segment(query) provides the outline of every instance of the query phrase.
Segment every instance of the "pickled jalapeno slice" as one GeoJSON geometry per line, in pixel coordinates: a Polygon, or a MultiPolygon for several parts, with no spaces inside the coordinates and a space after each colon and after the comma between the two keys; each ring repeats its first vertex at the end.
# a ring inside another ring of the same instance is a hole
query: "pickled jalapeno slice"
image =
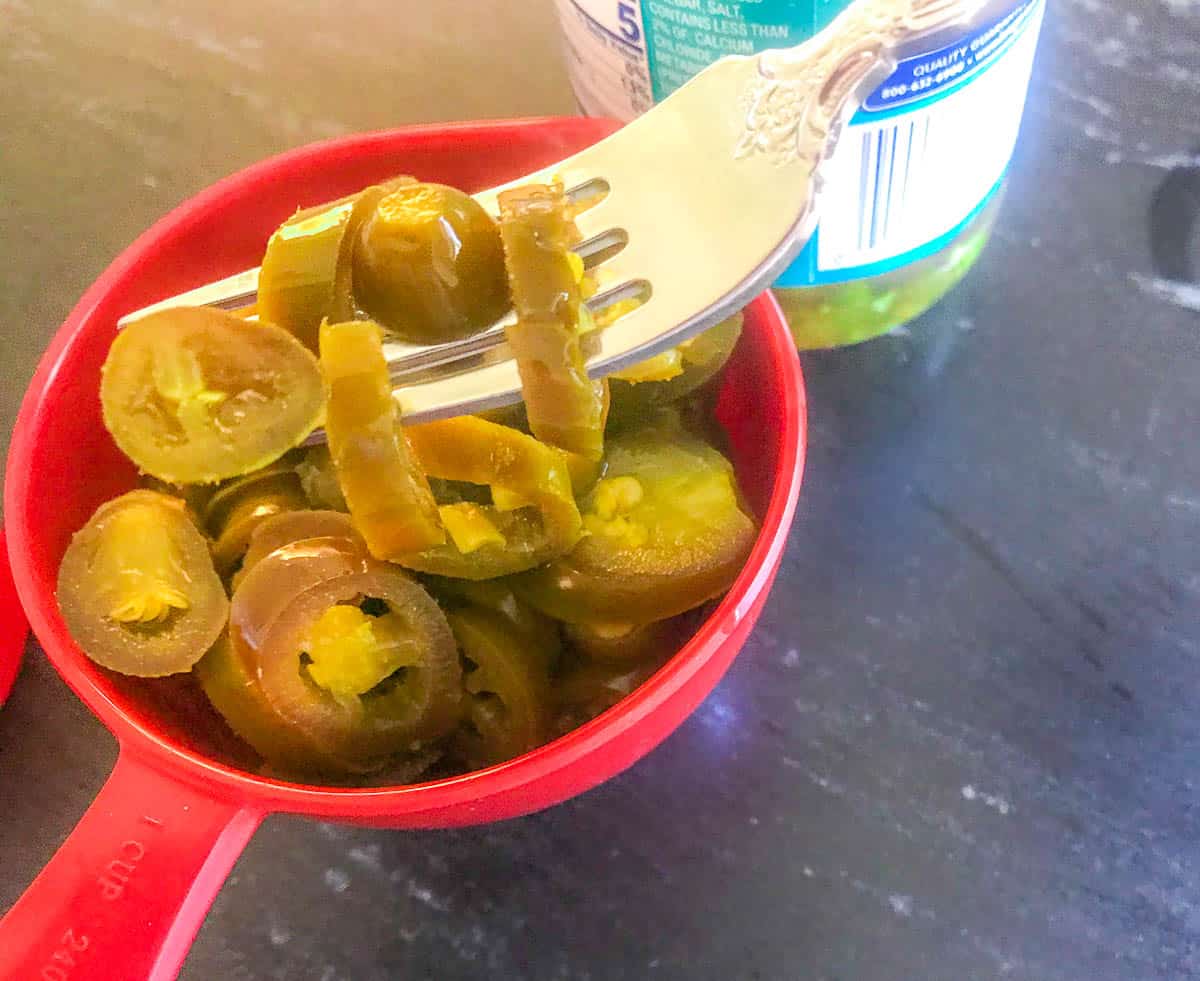
{"type": "Polygon", "coordinates": [[[454,641],[443,613],[427,592],[402,571],[328,538],[285,545],[256,563],[243,579],[232,601],[230,634],[235,654],[247,665],[274,712],[311,736],[330,756],[369,766],[445,735],[458,723],[461,709],[461,670],[454,641]]]}
{"type": "Polygon", "coordinates": [[[549,695],[549,682],[544,661],[530,649],[527,639],[506,620],[492,611],[476,607],[466,607],[450,612],[447,617],[460,651],[467,663],[463,681],[468,696],[463,726],[456,741],[467,764],[474,768],[502,762],[535,748],[547,739],[549,695]]]}
{"type": "Polygon", "coordinates": [[[625,371],[609,376],[610,404],[607,426],[609,433],[636,427],[657,407],[678,401],[700,388],[722,369],[733,351],[741,334],[743,318],[740,312],[666,352],[673,367],[664,371],[667,362],[655,359],[635,365],[625,371]]]}
{"type": "Polygon", "coordinates": [[[240,574],[244,575],[260,560],[281,547],[305,540],[326,538],[343,539],[365,551],[366,547],[354,527],[349,516],[344,512],[325,510],[291,510],[266,518],[253,529],[242,562],[240,574]]]}
{"type": "Polygon", "coordinates": [[[596,622],[577,624],[564,624],[562,633],[572,651],[592,660],[630,663],[661,656],[675,651],[681,638],[679,628],[673,620],[668,619],[642,624],[596,622]]]}
{"type": "Polygon", "coordinates": [[[228,635],[223,635],[194,667],[195,676],[209,701],[237,736],[252,747],[262,758],[288,775],[330,777],[370,773],[375,767],[346,759],[341,759],[330,753],[313,737],[276,710],[265,694],[252,665],[237,655],[228,635]]]}
{"type": "Polygon", "coordinates": [[[233,573],[241,562],[255,529],[266,519],[288,512],[300,511],[308,506],[297,474],[292,466],[277,462],[263,470],[233,480],[219,489],[209,500],[204,510],[205,526],[213,539],[213,557],[218,573],[224,577],[233,573]]]}
{"type": "Polygon", "coordinates": [[[578,498],[584,497],[592,490],[603,475],[605,467],[603,459],[595,460],[589,459],[579,454],[571,453],[565,453],[573,491],[574,495],[578,498]]]}
{"type": "Polygon", "coordinates": [[[521,637],[530,655],[538,659],[547,675],[556,668],[562,645],[558,624],[521,599],[504,579],[495,579],[474,581],[426,575],[422,580],[443,607],[450,610],[467,605],[486,610],[503,619],[513,631],[521,637]]]}
{"type": "Polygon", "coordinates": [[[313,508],[346,512],[349,510],[339,484],[336,470],[328,446],[323,443],[306,449],[296,464],[295,468],[308,501],[313,508]]]}
{"type": "Polygon", "coordinates": [[[354,235],[352,265],[353,294],[358,309],[407,342],[430,344],[469,336],[491,326],[510,308],[502,245],[496,223],[475,200],[460,190],[437,183],[410,183],[380,195],[354,235]]]}
{"type": "Polygon", "coordinates": [[[610,438],[606,452],[607,474],[581,503],[586,534],[569,554],[511,580],[517,592],[548,615],[572,623],[645,623],[682,613],[727,590],[744,563],[756,535],[755,522],[743,511],[732,466],[716,449],[681,427],[673,413],[659,413],[646,427],[610,438]]]}
{"type": "Polygon", "coordinates": [[[326,434],[338,480],[355,526],[376,558],[396,561],[406,554],[442,544],[447,539],[428,480],[415,463],[398,423],[398,412],[382,347],[382,333],[374,322],[323,323],[320,333],[321,363],[327,391],[326,434]]]}
{"type": "Polygon", "coordinates": [[[148,490],[136,490],[103,504],[72,540],[60,565],[57,588],[58,605],[74,640],[92,660],[115,671],[140,677],[159,677],[189,670],[223,631],[230,606],[212,562],[207,541],[194,525],[182,500],[148,490]]]}
{"type": "Polygon", "coordinates": [[[144,474],[140,477],[138,484],[141,488],[154,491],[183,500],[194,516],[198,518],[202,515],[205,507],[216,489],[216,485],[189,485],[168,483],[150,475],[144,474]]]}
{"type": "Polygon", "coordinates": [[[510,507],[475,505],[465,531],[471,536],[465,551],[453,537],[441,546],[396,557],[398,563],[416,571],[472,580],[489,579],[529,569],[569,550],[580,537],[581,523],[564,454],[521,432],[475,417],[466,416],[408,427],[405,434],[421,471],[433,477],[491,487],[493,499],[508,495],[510,507]]]}
{"type": "Polygon", "coordinates": [[[518,366],[530,429],[539,439],[595,461],[602,455],[604,426],[608,405],[607,386],[603,381],[588,379],[581,339],[589,324],[579,289],[584,267],[570,250],[581,238],[561,184],[522,186],[500,194],[500,225],[517,322],[506,329],[506,336],[518,366]]]}
{"type": "Polygon", "coordinates": [[[555,710],[554,728],[558,733],[567,732],[589,721],[615,705],[651,676],[665,662],[665,657],[630,664],[626,662],[610,661],[581,662],[554,681],[552,697],[555,710]]]}
{"type": "Polygon", "coordinates": [[[374,187],[327,204],[300,210],[274,232],[268,242],[258,277],[258,310],[262,319],[287,329],[312,351],[317,350],[319,324],[334,313],[339,266],[348,264],[352,257],[352,245],[346,242],[356,204],[365,194],[379,196],[388,189],[415,183],[415,178],[401,176],[374,187]]]}
{"type": "Polygon", "coordinates": [[[247,568],[232,596],[229,611],[229,631],[236,650],[254,651],[261,648],[274,621],[296,596],[321,583],[334,578],[364,572],[370,557],[360,541],[340,535],[296,540],[274,550],[256,561],[253,568],[247,568]],[[246,588],[251,573],[266,562],[269,572],[259,574],[246,588]]]}
{"type": "Polygon", "coordinates": [[[175,485],[212,483],[260,469],[303,441],[321,421],[323,402],[320,371],[314,356],[286,331],[268,323],[255,323],[213,308],[175,308],[147,316],[122,329],[115,339],[104,364],[100,390],[104,422],[120,449],[143,471],[175,485]]]}

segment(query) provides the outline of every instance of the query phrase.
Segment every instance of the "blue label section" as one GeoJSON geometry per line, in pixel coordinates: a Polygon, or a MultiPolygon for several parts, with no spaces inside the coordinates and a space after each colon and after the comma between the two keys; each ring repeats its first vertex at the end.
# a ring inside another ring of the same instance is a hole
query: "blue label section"
{"type": "Polygon", "coordinates": [[[962,38],[935,50],[903,60],[889,78],[864,101],[863,107],[854,119],[854,123],[883,118],[918,106],[930,104],[960,88],[1002,57],[1023,33],[1040,0],[1024,0],[1008,13],[981,26],[962,38]]]}
{"type": "Polygon", "coordinates": [[[886,260],[851,268],[823,271],[818,268],[819,227],[798,257],[775,282],[775,287],[808,287],[832,284],[868,278],[885,274],[933,255],[950,245],[957,236],[979,216],[1000,191],[1005,178],[1001,178],[974,210],[961,222],[949,231],[920,247],[886,260]]]}

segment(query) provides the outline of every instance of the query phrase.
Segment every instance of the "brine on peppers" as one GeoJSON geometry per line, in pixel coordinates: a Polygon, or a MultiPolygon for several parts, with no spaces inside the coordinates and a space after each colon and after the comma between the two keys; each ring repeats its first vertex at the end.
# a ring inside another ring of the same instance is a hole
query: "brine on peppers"
{"type": "Polygon", "coordinates": [[[207,542],[194,524],[182,500],[148,490],[136,490],[103,504],[70,542],[59,569],[56,598],[73,639],[93,661],[118,672],[141,677],[159,677],[189,670],[223,631],[230,606],[213,565],[207,542]]]}
{"type": "Polygon", "coordinates": [[[609,403],[606,382],[588,378],[582,341],[589,327],[589,316],[581,297],[582,264],[571,250],[580,239],[569,202],[560,184],[523,186],[500,194],[500,225],[517,322],[506,329],[507,340],[517,362],[530,429],[538,439],[593,460],[602,456],[604,424],[609,403]]]}

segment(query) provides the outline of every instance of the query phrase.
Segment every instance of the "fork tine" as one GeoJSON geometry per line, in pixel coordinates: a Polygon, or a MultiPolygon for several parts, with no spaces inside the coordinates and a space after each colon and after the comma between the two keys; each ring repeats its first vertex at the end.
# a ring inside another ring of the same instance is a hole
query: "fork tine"
{"type": "Polygon", "coordinates": [[[224,279],[206,284],[189,291],[170,297],[125,315],[118,320],[118,327],[123,327],[150,314],[166,309],[183,306],[212,306],[226,310],[233,310],[253,303],[257,296],[259,268],[254,268],[237,273],[224,279]]]}
{"type": "Polygon", "coordinates": [[[430,421],[505,406],[519,400],[521,382],[515,361],[508,358],[454,376],[452,385],[447,384],[448,379],[440,376],[426,381],[407,382],[393,393],[403,418],[415,421],[430,421]]]}

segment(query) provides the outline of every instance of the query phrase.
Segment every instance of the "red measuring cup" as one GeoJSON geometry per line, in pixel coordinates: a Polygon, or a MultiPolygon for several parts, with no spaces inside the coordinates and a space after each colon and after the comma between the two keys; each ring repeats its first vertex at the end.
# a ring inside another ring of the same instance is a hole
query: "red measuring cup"
{"type": "Polygon", "coordinates": [[[6,553],[5,530],[0,526],[0,550],[5,552],[0,558],[0,707],[4,703],[18,674],[28,633],[28,625],[18,597],[6,553]]]}
{"type": "Polygon", "coordinates": [[[509,180],[576,151],[616,128],[608,121],[565,118],[418,127],[356,136],[303,148],[251,167],[211,187],[164,218],[130,247],[91,287],[54,338],[25,397],[11,445],[5,492],[8,543],[16,585],[36,635],[60,674],[118,739],[121,751],[113,773],[64,845],[0,924],[0,977],[46,980],[173,978],[221,882],[265,814],[283,811],[365,825],[398,828],[448,827],[510,818],[552,805],[592,787],[632,764],[677,727],[715,685],[751,631],[777,570],[797,501],[805,446],[805,403],[798,359],[780,310],[768,296],[750,305],[743,337],[726,371],[718,408],[742,485],[763,526],[750,558],[728,595],[687,644],[636,692],[590,723],[524,756],[482,771],[414,786],[350,789],[306,785],[265,778],[238,767],[238,749],[219,739],[221,728],[185,683],[148,683],[108,673],[86,658],[71,640],[53,599],[58,565],[68,542],[98,504],[133,487],[135,470],[115,448],[102,425],[98,393],[101,366],[122,314],[161,297],[257,263],[271,230],[299,206],[330,200],[400,172],[472,189],[509,180]]]}

